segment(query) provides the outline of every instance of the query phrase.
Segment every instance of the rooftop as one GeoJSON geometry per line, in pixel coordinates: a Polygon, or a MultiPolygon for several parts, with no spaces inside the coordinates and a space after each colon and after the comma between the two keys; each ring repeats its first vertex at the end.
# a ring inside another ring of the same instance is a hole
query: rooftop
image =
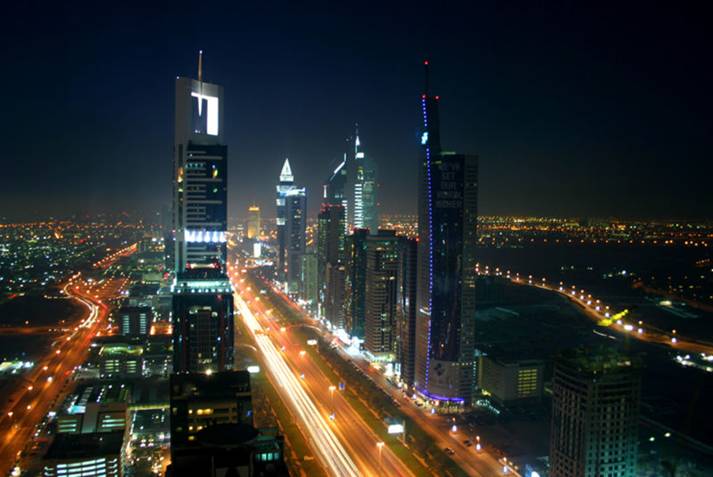
{"type": "Polygon", "coordinates": [[[120,456],[122,448],[124,431],[118,431],[116,432],[80,434],[67,434],[61,433],[56,435],[47,453],[44,458],[46,460],[64,460],[97,457],[112,455],[120,456]]]}

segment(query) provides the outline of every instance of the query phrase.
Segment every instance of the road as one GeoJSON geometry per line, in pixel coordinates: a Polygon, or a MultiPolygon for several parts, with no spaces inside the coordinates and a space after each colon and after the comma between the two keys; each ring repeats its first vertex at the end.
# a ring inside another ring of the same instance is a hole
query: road
{"type": "Polygon", "coordinates": [[[47,354],[37,362],[33,369],[25,375],[17,390],[11,393],[0,416],[0,476],[7,475],[17,462],[21,452],[32,439],[36,426],[42,422],[45,417],[63,398],[71,387],[71,377],[75,368],[86,360],[92,339],[106,328],[106,319],[109,309],[105,302],[120,293],[127,284],[127,280],[107,280],[93,286],[84,282],[79,275],[75,275],[63,288],[63,292],[86,307],[86,312],[82,318],[67,329],[65,333],[57,337],[47,354]]]}
{"type": "MultiPolygon", "coordinates": [[[[487,447],[487,443],[483,442],[483,447],[479,452],[474,445],[468,446],[463,442],[469,440],[476,442],[477,435],[467,434],[456,428],[456,432],[452,432],[450,417],[437,414],[432,414],[419,407],[400,390],[393,385],[363,357],[351,355],[338,348],[341,356],[346,360],[350,360],[375,382],[378,386],[388,393],[400,405],[399,410],[412,419],[422,429],[430,435],[439,448],[443,449],[447,447],[455,451],[455,454],[449,456],[460,468],[470,475],[478,477],[486,477],[506,475],[513,476],[519,475],[514,467],[497,459],[483,449],[487,447]]],[[[282,298],[302,319],[304,323],[311,325],[318,325],[317,321],[280,291],[273,288],[274,293],[282,298]]],[[[328,336],[329,331],[320,329],[324,336],[328,336]]],[[[328,337],[328,341],[338,341],[328,337]]],[[[263,282],[266,287],[270,285],[263,282]]]]}
{"type": "Polygon", "coordinates": [[[324,436],[312,436],[312,444],[328,470],[332,475],[395,476],[413,476],[412,472],[372,430],[339,391],[338,383],[332,382],[306,352],[304,339],[294,334],[292,329],[279,327],[271,317],[263,298],[248,287],[242,286],[239,279],[234,281],[241,294],[236,299],[243,316],[251,313],[252,328],[260,331],[256,335],[259,350],[269,347],[268,358],[279,362],[269,367],[279,367],[283,372],[277,373],[270,369],[278,384],[277,389],[287,404],[296,396],[303,393],[314,409],[315,413],[306,413],[295,406],[296,415],[308,414],[303,421],[307,433],[312,435],[315,425],[324,436]],[[346,468],[334,464],[335,457],[329,455],[333,452],[340,453],[344,450],[352,463],[346,468]],[[337,445],[322,449],[321,437],[336,438],[337,445]]]}
{"type": "Polygon", "coordinates": [[[606,323],[606,327],[621,334],[638,340],[661,345],[685,352],[713,354],[713,344],[678,335],[674,330],[666,331],[641,321],[636,322],[627,319],[627,313],[623,310],[617,313],[608,306],[585,291],[574,286],[565,285],[561,282],[557,283],[552,283],[543,278],[534,278],[530,275],[526,277],[508,272],[501,272],[499,268],[491,269],[487,267],[483,270],[478,270],[479,274],[484,275],[499,276],[508,280],[514,284],[533,287],[560,294],[580,306],[586,316],[598,324],[606,323]]]}

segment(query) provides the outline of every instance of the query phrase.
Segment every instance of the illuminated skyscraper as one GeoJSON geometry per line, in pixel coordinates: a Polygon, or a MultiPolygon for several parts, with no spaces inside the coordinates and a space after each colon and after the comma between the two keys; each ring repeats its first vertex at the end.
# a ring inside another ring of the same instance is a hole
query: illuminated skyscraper
{"type": "Polygon", "coordinates": [[[231,285],[225,273],[227,220],[227,146],[223,144],[223,87],[202,81],[202,55],[201,51],[197,80],[180,77],[176,79],[176,94],[174,162],[175,178],[174,187],[175,275],[172,287],[173,297],[172,317],[173,333],[174,373],[230,370],[233,366],[233,306],[231,285]]]}
{"type": "Polygon", "coordinates": [[[285,231],[286,225],[286,194],[294,188],[294,179],[288,159],[285,159],[279,178],[279,181],[276,190],[277,195],[276,200],[276,217],[277,239],[277,270],[278,280],[285,281],[286,261],[286,235],[285,231]]]}
{"type": "Polygon", "coordinates": [[[470,404],[475,386],[475,283],[478,156],[451,153],[441,150],[438,114],[438,96],[430,96],[427,82],[421,101],[424,128],[421,139],[423,154],[420,166],[419,195],[419,227],[416,366],[415,386],[420,393],[438,404],[470,404]]]}
{"type": "Polygon", "coordinates": [[[377,185],[376,180],[376,170],[374,162],[364,152],[361,147],[361,142],[357,130],[354,142],[354,168],[355,172],[354,185],[353,224],[355,228],[368,228],[372,234],[376,234],[379,226],[379,221],[376,194],[377,185]]]}
{"type": "Polygon", "coordinates": [[[222,268],[226,259],[227,206],[227,147],[223,141],[223,86],[202,81],[202,74],[199,63],[199,80],[181,77],[176,78],[174,165],[175,169],[174,194],[175,270],[179,272],[193,266],[213,265],[222,268]]]}
{"type": "Polygon", "coordinates": [[[323,203],[318,218],[317,243],[318,273],[319,277],[320,299],[324,316],[332,325],[338,328],[343,328],[344,324],[345,268],[345,256],[344,209],[342,205],[336,204],[323,203]]]}
{"type": "Polygon", "coordinates": [[[345,152],[342,162],[340,161],[323,185],[323,204],[338,205],[342,205],[344,212],[344,216],[343,225],[346,233],[348,233],[349,201],[347,197],[346,190],[348,182],[348,177],[347,156],[345,152]]]}
{"type": "Polygon", "coordinates": [[[399,277],[399,240],[393,231],[382,230],[377,234],[368,235],[366,243],[366,268],[364,344],[366,350],[375,360],[394,362],[396,357],[397,329],[397,313],[399,277]]]}
{"type": "Polygon", "coordinates": [[[247,236],[248,239],[258,239],[260,235],[261,225],[261,220],[260,207],[256,205],[251,205],[248,209],[247,236]]]}
{"type": "Polygon", "coordinates": [[[363,340],[365,331],[365,310],[367,255],[367,239],[370,232],[366,229],[354,229],[351,235],[346,237],[345,257],[346,267],[345,325],[345,330],[349,335],[363,340]]]}
{"type": "Polygon", "coordinates": [[[550,477],[597,477],[601,476],[632,477],[637,476],[637,461],[641,373],[640,362],[608,348],[594,351],[579,349],[564,353],[556,359],[552,384],[552,416],[550,442],[550,477]]]}
{"type": "Polygon", "coordinates": [[[277,269],[278,279],[284,283],[288,292],[298,292],[301,275],[302,256],[305,252],[306,236],[307,202],[306,189],[295,186],[292,171],[288,159],[286,159],[280,174],[280,180],[277,186],[277,217],[276,221],[278,245],[278,265],[277,269]]]}

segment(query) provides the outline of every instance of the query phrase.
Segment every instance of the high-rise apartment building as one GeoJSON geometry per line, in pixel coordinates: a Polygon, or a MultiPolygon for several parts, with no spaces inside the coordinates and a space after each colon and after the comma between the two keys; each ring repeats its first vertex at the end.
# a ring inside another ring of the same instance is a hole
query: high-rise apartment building
{"type": "Polygon", "coordinates": [[[476,156],[453,153],[441,150],[438,112],[439,96],[430,96],[427,82],[421,101],[424,128],[421,138],[423,155],[420,166],[419,199],[418,301],[416,367],[415,386],[420,393],[437,404],[469,405],[472,400],[476,382],[476,362],[474,342],[475,325],[476,237],[478,161],[476,156]]]}
{"type": "Polygon", "coordinates": [[[637,461],[639,414],[641,382],[641,367],[638,360],[607,348],[595,350],[577,349],[564,353],[556,359],[552,384],[552,414],[550,444],[550,477],[633,477],[637,475],[637,461]]]}
{"type": "Polygon", "coordinates": [[[311,313],[316,314],[317,310],[319,295],[319,286],[318,261],[316,253],[305,253],[302,258],[301,277],[301,297],[306,307],[311,313]]]}
{"type": "Polygon", "coordinates": [[[331,325],[337,328],[344,328],[344,292],[346,271],[344,262],[345,252],[344,246],[345,242],[344,228],[345,212],[342,205],[336,204],[323,203],[318,217],[317,246],[318,271],[320,283],[320,299],[323,315],[331,325]]]}
{"type": "Polygon", "coordinates": [[[345,330],[349,335],[363,340],[365,331],[365,308],[367,253],[367,239],[369,235],[369,229],[354,229],[352,234],[346,237],[345,255],[346,269],[345,322],[345,330]]]}
{"type": "Polygon", "coordinates": [[[365,334],[364,345],[367,352],[374,359],[393,363],[396,359],[398,294],[399,282],[399,240],[393,231],[380,230],[378,234],[368,236],[366,243],[366,276],[365,299],[365,334]]]}
{"type": "Polygon", "coordinates": [[[399,266],[398,306],[397,337],[397,343],[396,350],[398,367],[396,371],[400,374],[401,380],[409,386],[414,384],[416,339],[416,302],[417,280],[417,262],[418,244],[416,240],[402,237],[400,241],[399,266]]]}

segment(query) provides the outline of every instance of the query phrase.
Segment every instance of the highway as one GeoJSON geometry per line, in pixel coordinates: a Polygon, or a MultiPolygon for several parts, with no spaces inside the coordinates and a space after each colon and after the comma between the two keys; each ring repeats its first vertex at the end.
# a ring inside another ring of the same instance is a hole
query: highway
{"type": "Polygon", "coordinates": [[[306,352],[304,340],[294,334],[291,328],[279,328],[263,302],[264,298],[256,294],[248,287],[242,287],[241,294],[236,301],[246,323],[253,331],[260,350],[268,360],[270,371],[278,384],[277,388],[286,403],[292,403],[292,408],[305,425],[304,430],[311,436],[311,443],[327,469],[332,475],[397,476],[413,476],[412,472],[372,430],[339,391],[338,383],[332,382],[306,352]],[[347,465],[339,459],[342,454],[346,457],[347,465]],[[300,403],[293,402],[295,396],[300,397],[300,403]],[[315,436],[314,430],[318,430],[319,435],[315,436]],[[277,367],[278,373],[272,371],[277,367]]]}
{"type": "Polygon", "coordinates": [[[304,425],[304,429],[310,436],[315,449],[325,465],[334,475],[355,476],[359,475],[357,468],[335,436],[325,418],[317,409],[269,337],[239,293],[235,293],[235,299],[238,310],[256,342],[258,348],[268,367],[268,371],[279,384],[278,391],[285,402],[289,403],[304,425]]]}
{"type": "Polygon", "coordinates": [[[127,283],[126,279],[107,280],[101,283],[87,284],[77,273],[63,288],[63,293],[85,306],[87,312],[78,322],[68,327],[65,333],[57,337],[47,354],[36,363],[33,369],[24,376],[17,389],[11,393],[3,408],[0,417],[0,475],[7,475],[19,460],[22,450],[32,442],[35,429],[55,406],[61,402],[72,387],[71,377],[74,369],[86,360],[92,339],[106,327],[106,319],[109,309],[105,302],[120,293],[127,283]]]}
{"type": "MultiPolygon", "coordinates": [[[[461,430],[452,431],[450,417],[438,414],[432,414],[419,407],[400,390],[386,380],[380,372],[374,369],[364,357],[353,356],[338,348],[340,355],[346,360],[350,360],[357,366],[400,405],[399,410],[416,422],[420,428],[427,432],[440,449],[450,448],[456,452],[449,456],[460,468],[468,474],[477,477],[504,476],[520,476],[514,466],[507,464],[486,451],[487,443],[483,442],[480,451],[474,445],[468,446],[464,443],[467,439],[476,442],[477,435],[467,434],[461,430]]],[[[273,288],[276,294],[280,297],[300,316],[304,323],[314,326],[319,323],[281,292],[273,288]]],[[[328,335],[329,331],[319,328],[322,335],[328,335]]],[[[327,337],[328,341],[333,341],[331,337],[327,337]]],[[[266,287],[271,285],[263,282],[266,287]]]]}

